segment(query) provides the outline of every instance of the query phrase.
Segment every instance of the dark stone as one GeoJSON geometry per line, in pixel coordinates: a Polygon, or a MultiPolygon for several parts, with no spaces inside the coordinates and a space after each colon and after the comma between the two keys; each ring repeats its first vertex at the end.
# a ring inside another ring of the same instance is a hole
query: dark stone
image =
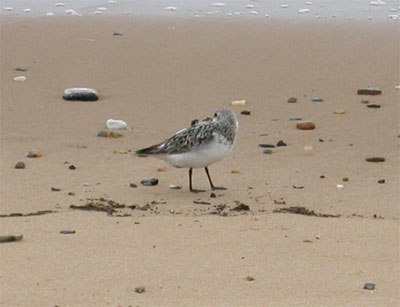
{"type": "Polygon", "coordinates": [[[236,206],[233,208],[229,210],[233,211],[250,211],[250,207],[249,206],[238,201],[235,201],[236,206]]]}
{"type": "Polygon", "coordinates": [[[240,113],[243,115],[250,115],[251,113],[251,111],[245,110],[240,113]]]}
{"type": "Polygon", "coordinates": [[[154,186],[158,184],[159,180],[156,178],[152,178],[150,179],[142,180],[141,183],[142,185],[147,186],[154,186]]]}
{"type": "Polygon", "coordinates": [[[385,179],[381,179],[376,182],[379,184],[384,184],[385,183],[385,179]]]}
{"type": "Polygon", "coordinates": [[[76,89],[67,89],[64,93],[63,98],[64,100],[75,101],[97,101],[99,98],[95,91],[82,90],[76,89]]]}
{"type": "Polygon", "coordinates": [[[20,161],[16,163],[15,168],[16,169],[25,169],[25,163],[21,161],[20,161]]]}
{"type": "Polygon", "coordinates": [[[68,196],[74,196],[76,194],[73,192],[68,192],[68,196]]]}
{"type": "Polygon", "coordinates": [[[134,290],[135,292],[140,294],[145,292],[146,291],[144,286],[138,286],[140,287],[136,287],[134,290]]]}
{"type": "Polygon", "coordinates": [[[375,284],[371,283],[367,283],[365,284],[363,289],[368,290],[375,290],[375,284]]]}
{"type": "Polygon", "coordinates": [[[123,34],[116,32],[115,33],[114,31],[113,36],[122,36],[123,34]]]}
{"type": "Polygon", "coordinates": [[[275,148],[275,145],[269,144],[259,144],[259,147],[264,148],[275,148]]]}
{"type": "Polygon", "coordinates": [[[0,243],[12,242],[19,241],[23,239],[23,235],[6,235],[4,236],[0,236],[0,243]]]}
{"type": "Polygon", "coordinates": [[[290,103],[296,103],[297,102],[297,98],[296,97],[292,97],[288,99],[287,102],[290,103]]]}
{"type": "Polygon", "coordinates": [[[76,233],[75,230],[62,230],[61,229],[60,234],[75,234],[76,233]]]}
{"type": "Polygon", "coordinates": [[[290,121],[300,121],[303,119],[299,117],[292,117],[291,116],[290,121]]]}
{"type": "Polygon", "coordinates": [[[375,88],[366,88],[362,89],[358,89],[357,94],[360,95],[378,95],[382,94],[382,90],[375,88]]]}
{"type": "Polygon", "coordinates": [[[73,165],[70,165],[69,168],[70,170],[74,170],[77,168],[73,165]]]}
{"type": "Polygon", "coordinates": [[[374,109],[379,108],[380,108],[382,107],[378,104],[368,104],[367,107],[370,108],[376,108],[374,109]]]}
{"type": "Polygon", "coordinates": [[[293,185],[293,188],[296,189],[304,189],[304,186],[301,186],[293,185]]]}
{"type": "Polygon", "coordinates": [[[245,279],[245,280],[250,281],[254,281],[255,279],[251,276],[247,276],[245,279]]]}
{"type": "Polygon", "coordinates": [[[210,196],[210,198],[216,198],[216,194],[215,193],[211,193],[210,196]]]}
{"type": "Polygon", "coordinates": [[[315,102],[323,102],[323,99],[321,98],[312,98],[312,101],[315,102]]]}
{"type": "Polygon", "coordinates": [[[20,67],[18,67],[13,70],[17,71],[24,72],[28,71],[28,69],[20,67]]]}
{"type": "Polygon", "coordinates": [[[385,158],[383,157],[371,157],[364,159],[368,162],[375,162],[373,163],[384,162],[385,160],[385,158]]]}
{"type": "Polygon", "coordinates": [[[324,142],[324,140],[320,138],[319,139],[318,141],[320,142],[324,142]]]}
{"type": "Polygon", "coordinates": [[[138,186],[136,184],[132,183],[130,185],[131,188],[135,188],[138,186]]]}
{"type": "Polygon", "coordinates": [[[57,192],[61,190],[58,188],[53,187],[52,186],[51,191],[54,191],[57,192]]]}
{"type": "Polygon", "coordinates": [[[287,144],[282,140],[278,141],[278,142],[276,146],[278,147],[287,146],[287,144]]]}
{"type": "Polygon", "coordinates": [[[263,152],[265,154],[271,154],[274,152],[270,149],[264,149],[263,152]]]}

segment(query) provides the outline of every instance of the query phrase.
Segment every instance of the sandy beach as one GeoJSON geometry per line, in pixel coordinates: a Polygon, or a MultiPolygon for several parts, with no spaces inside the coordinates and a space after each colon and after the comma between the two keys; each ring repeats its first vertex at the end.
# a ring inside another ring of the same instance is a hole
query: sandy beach
{"type": "Polygon", "coordinates": [[[395,306],[399,305],[399,89],[399,30],[397,22],[323,21],[233,19],[147,18],[143,17],[25,18],[6,16],[1,21],[1,236],[22,234],[24,240],[1,244],[1,306],[395,306]],[[161,160],[133,156],[133,151],[157,143],[190,125],[192,119],[210,117],[221,107],[236,112],[240,127],[236,144],[231,156],[209,167],[214,183],[228,188],[212,197],[204,170],[194,170],[194,186],[208,191],[198,194],[189,193],[187,169],[175,169],[161,160]],[[62,100],[64,89],[72,87],[89,87],[99,91],[100,99],[94,103],[62,100]],[[97,137],[109,118],[127,121],[129,129],[120,131],[121,138],[97,137]],[[310,131],[298,130],[293,117],[314,121],[316,128],[310,131]],[[357,95],[360,88],[379,88],[383,94],[374,96],[357,95]],[[265,154],[259,144],[275,144],[282,141],[287,145],[271,148],[272,154],[265,154]],[[70,208],[89,205],[104,208],[107,213],[70,208]],[[158,186],[142,186],[141,179],[159,178],[158,186]],[[246,107],[229,106],[233,100],[246,100],[246,107]],[[27,158],[28,151],[40,151],[42,158],[27,158]],[[370,157],[383,157],[385,162],[366,162],[370,157]],[[277,212],[293,207],[302,208],[293,213],[277,212]],[[365,283],[375,284],[375,290],[363,290],[365,283]],[[24,162],[25,169],[14,168],[18,161],[24,162]],[[13,81],[17,76],[26,76],[26,81],[13,81]],[[297,97],[297,103],[287,103],[289,97],[297,97]],[[62,230],[75,230],[73,234],[61,234],[62,230]],[[170,189],[170,185],[182,186],[180,190],[170,189]],[[249,110],[251,115],[241,115],[242,110],[249,110]]]}

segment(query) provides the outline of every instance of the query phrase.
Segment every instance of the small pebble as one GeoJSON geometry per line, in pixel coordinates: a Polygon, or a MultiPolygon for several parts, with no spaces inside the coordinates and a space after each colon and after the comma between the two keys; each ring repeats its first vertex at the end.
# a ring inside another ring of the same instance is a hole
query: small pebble
{"type": "Polygon", "coordinates": [[[301,121],[302,119],[303,118],[297,117],[290,117],[290,121],[301,121]]]}
{"type": "Polygon", "coordinates": [[[251,111],[245,110],[240,113],[243,115],[250,115],[251,113],[251,111]]]}
{"type": "Polygon", "coordinates": [[[348,182],[349,180],[349,178],[347,177],[343,177],[342,180],[344,182],[348,182]]]}
{"type": "Polygon", "coordinates": [[[107,119],[106,125],[107,129],[112,130],[126,130],[127,128],[127,123],[121,120],[119,120],[109,119],[108,121],[107,119]]]}
{"type": "Polygon", "coordinates": [[[382,107],[378,104],[368,104],[367,106],[368,108],[372,108],[377,109],[375,108],[380,108],[382,107]]]}
{"type": "Polygon", "coordinates": [[[0,236],[0,243],[12,242],[19,241],[23,239],[23,235],[3,235],[5,236],[0,236]]]}
{"type": "Polygon", "coordinates": [[[246,101],[244,100],[236,100],[238,101],[233,101],[230,103],[232,107],[233,106],[239,106],[241,107],[246,106],[246,101]]]}
{"type": "Polygon", "coordinates": [[[276,146],[279,147],[287,146],[287,144],[282,140],[278,141],[278,142],[276,146]]]}
{"type": "Polygon", "coordinates": [[[245,279],[245,280],[250,281],[254,281],[255,279],[253,277],[249,276],[248,275],[245,279]]]}
{"type": "Polygon", "coordinates": [[[263,152],[265,154],[271,154],[274,152],[270,149],[264,149],[263,152]]]}
{"type": "Polygon", "coordinates": [[[176,185],[169,185],[169,188],[175,190],[179,190],[183,187],[176,185]]]}
{"type": "Polygon", "coordinates": [[[135,292],[140,294],[144,292],[145,292],[145,287],[143,286],[138,286],[140,287],[136,287],[134,290],[135,292]]]}
{"type": "Polygon", "coordinates": [[[375,290],[375,284],[371,283],[367,283],[364,285],[364,289],[367,290],[375,290]]]}
{"type": "Polygon", "coordinates": [[[53,187],[52,186],[51,191],[54,191],[57,192],[61,190],[58,188],[53,187]]]}
{"type": "Polygon", "coordinates": [[[20,82],[26,81],[26,77],[24,76],[16,76],[18,77],[14,77],[14,81],[22,81],[20,82]]]}
{"type": "Polygon", "coordinates": [[[312,101],[315,102],[323,102],[323,99],[322,98],[318,98],[316,97],[317,98],[312,98],[312,101]]]}
{"type": "Polygon", "coordinates": [[[142,185],[147,186],[154,186],[158,184],[159,180],[156,178],[152,178],[150,179],[142,180],[141,183],[142,185]]]}
{"type": "Polygon", "coordinates": [[[68,192],[69,197],[70,196],[74,196],[76,194],[73,192],[68,192]]]}
{"type": "Polygon", "coordinates": [[[20,67],[18,67],[13,70],[17,71],[26,72],[28,69],[20,67]]]}
{"type": "Polygon", "coordinates": [[[123,136],[123,135],[112,131],[108,131],[102,130],[98,132],[97,136],[99,137],[114,138],[118,138],[123,136]]]}
{"type": "Polygon", "coordinates": [[[361,103],[365,104],[369,104],[371,102],[367,100],[361,100],[361,103]]]}
{"type": "Polygon", "coordinates": [[[174,214],[176,212],[172,209],[171,209],[168,211],[172,214],[174,214]]]}
{"type": "Polygon", "coordinates": [[[336,185],[336,186],[338,190],[341,190],[345,187],[343,185],[339,184],[336,185]]]}
{"type": "Polygon", "coordinates": [[[122,36],[122,34],[120,33],[115,32],[114,31],[113,36],[122,36]]]}
{"type": "Polygon", "coordinates": [[[96,101],[99,99],[97,91],[93,89],[87,88],[69,88],[64,91],[63,99],[65,100],[76,101],[96,101]]]}
{"type": "Polygon", "coordinates": [[[310,145],[305,145],[303,149],[304,149],[304,151],[309,153],[313,151],[313,147],[310,145]]]}
{"type": "Polygon", "coordinates": [[[384,184],[385,183],[385,179],[381,179],[376,182],[379,184],[384,184]]]}
{"type": "Polygon", "coordinates": [[[259,144],[259,147],[264,148],[275,148],[275,145],[269,144],[259,144]]]}
{"type": "Polygon", "coordinates": [[[316,127],[314,123],[310,121],[305,121],[297,123],[296,127],[298,128],[296,129],[303,130],[312,130],[316,128],[314,127],[316,127]]]}
{"type": "Polygon", "coordinates": [[[16,169],[25,169],[25,163],[21,161],[20,161],[16,163],[15,168],[16,169]]]}
{"type": "Polygon", "coordinates": [[[77,168],[73,165],[69,165],[71,166],[67,167],[71,170],[75,170],[77,168]]]}
{"type": "Polygon", "coordinates": [[[130,183],[130,187],[132,188],[136,188],[138,186],[136,184],[132,183],[130,183]]]}
{"type": "Polygon", "coordinates": [[[385,158],[383,157],[369,157],[365,159],[368,162],[375,162],[373,163],[384,162],[385,160],[385,158]]]}
{"type": "Polygon", "coordinates": [[[26,157],[31,158],[37,158],[42,157],[42,156],[41,152],[36,150],[31,150],[33,151],[29,151],[26,157]]]}
{"type": "Polygon", "coordinates": [[[62,230],[61,229],[60,234],[75,234],[76,233],[75,230],[62,230]]]}
{"type": "Polygon", "coordinates": [[[292,97],[288,99],[287,102],[290,103],[296,103],[297,102],[297,98],[296,97],[292,97]]]}
{"type": "Polygon", "coordinates": [[[210,195],[210,198],[216,198],[216,194],[212,192],[210,195]]]}
{"type": "Polygon", "coordinates": [[[360,95],[378,95],[382,94],[382,90],[381,90],[377,88],[365,88],[363,89],[358,89],[357,94],[360,95]]]}
{"type": "Polygon", "coordinates": [[[241,172],[238,170],[231,170],[231,173],[234,174],[238,174],[241,172]]]}
{"type": "Polygon", "coordinates": [[[293,185],[293,188],[296,189],[304,189],[304,186],[301,186],[293,185]]]}
{"type": "Polygon", "coordinates": [[[334,114],[339,115],[344,115],[346,112],[343,110],[336,110],[335,109],[334,114]]]}

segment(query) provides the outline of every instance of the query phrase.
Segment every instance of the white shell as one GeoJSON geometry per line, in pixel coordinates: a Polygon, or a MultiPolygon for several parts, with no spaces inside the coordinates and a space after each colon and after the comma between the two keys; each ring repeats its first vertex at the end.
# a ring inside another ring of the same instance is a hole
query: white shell
{"type": "Polygon", "coordinates": [[[22,82],[26,80],[26,77],[24,76],[17,76],[19,77],[15,77],[14,80],[15,81],[22,81],[22,82]]]}
{"type": "Polygon", "coordinates": [[[88,88],[69,88],[64,91],[65,96],[66,95],[67,95],[80,92],[80,93],[84,92],[85,93],[92,93],[97,95],[99,93],[96,90],[88,88]]]}
{"type": "Polygon", "coordinates": [[[231,106],[246,106],[246,101],[244,100],[236,100],[238,101],[233,101],[231,102],[231,106]]]}
{"type": "Polygon", "coordinates": [[[117,120],[109,119],[108,121],[107,119],[106,125],[107,129],[112,130],[123,130],[127,129],[127,123],[121,120],[117,120]]]}

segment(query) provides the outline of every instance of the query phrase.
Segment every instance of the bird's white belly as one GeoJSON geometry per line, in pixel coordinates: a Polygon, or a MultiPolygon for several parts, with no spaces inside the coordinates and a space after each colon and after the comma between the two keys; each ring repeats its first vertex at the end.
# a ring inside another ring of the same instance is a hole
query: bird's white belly
{"type": "Polygon", "coordinates": [[[205,147],[197,149],[197,150],[179,154],[171,154],[164,157],[166,161],[176,167],[183,168],[202,168],[219,161],[225,157],[232,151],[232,147],[227,144],[217,142],[213,142],[205,147]]]}

